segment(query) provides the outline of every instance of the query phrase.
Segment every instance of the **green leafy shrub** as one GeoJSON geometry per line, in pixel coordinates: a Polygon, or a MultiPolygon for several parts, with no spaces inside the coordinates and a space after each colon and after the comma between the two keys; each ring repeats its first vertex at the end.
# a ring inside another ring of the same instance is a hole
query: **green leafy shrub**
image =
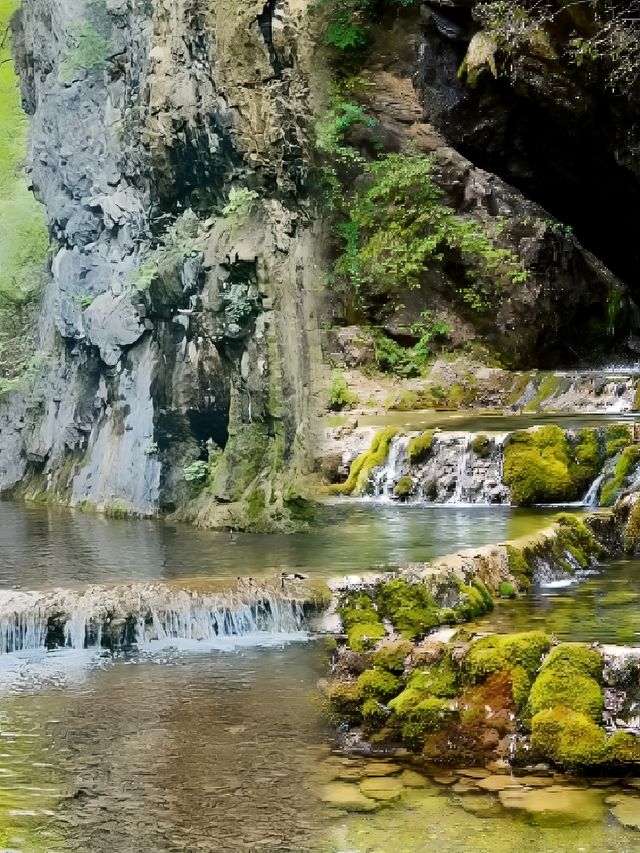
{"type": "Polygon", "coordinates": [[[249,218],[259,197],[258,193],[245,187],[238,188],[232,187],[230,191],[226,205],[222,208],[222,214],[224,218],[230,221],[232,225],[237,226],[244,224],[249,218]]]}
{"type": "Polygon", "coordinates": [[[337,275],[367,286],[370,293],[394,296],[407,287],[419,287],[429,267],[442,261],[447,253],[452,253],[465,264],[468,282],[458,293],[474,310],[485,310],[508,283],[520,280],[525,275],[519,259],[509,250],[498,248],[489,234],[476,223],[461,216],[441,201],[443,194],[433,181],[433,159],[426,156],[391,153],[363,167],[369,181],[358,189],[349,210],[348,225],[352,230],[356,251],[345,240],[345,250],[335,263],[335,271],[337,275]]]}
{"type": "Polygon", "coordinates": [[[350,392],[345,378],[343,374],[335,373],[332,378],[328,394],[328,398],[329,408],[333,410],[341,410],[344,406],[353,404],[356,400],[355,395],[350,392]]]}
{"type": "Polygon", "coordinates": [[[208,463],[202,460],[198,460],[183,468],[183,477],[186,482],[203,482],[207,480],[209,469],[208,463]]]}

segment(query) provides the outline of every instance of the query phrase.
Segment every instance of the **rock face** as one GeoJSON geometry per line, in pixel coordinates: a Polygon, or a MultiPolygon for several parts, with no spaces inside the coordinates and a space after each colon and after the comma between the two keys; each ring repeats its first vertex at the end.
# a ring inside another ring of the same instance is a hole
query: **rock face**
{"type": "Polygon", "coordinates": [[[314,100],[311,37],[301,4],[293,0],[266,5],[255,0],[161,3],[26,0],[14,24],[14,52],[26,110],[31,116],[30,170],[34,191],[44,204],[55,249],[40,320],[41,362],[33,388],[5,399],[0,409],[0,490],[145,515],[175,509],[203,524],[271,528],[290,524],[288,504],[299,496],[296,480],[308,468],[305,438],[309,426],[317,334],[314,294],[319,259],[318,236],[303,190],[309,156],[308,121],[314,100]],[[186,482],[182,470],[198,460],[204,463],[198,481],[186,482]]]}
{"type": "MultiPolygon", "coordinates": [[[[475,338],[488,343],[512,366],[522,367],[566,365],[593,358],[594,353],[633,348],[638,318],[631,264],[615,263],[611,252],[601,252],[603,245],[622,246],[628,226],[602,226],[602,210],[612,207],[611,199],[604,203],[606,175],[615,194],[626,185],[625,205],[616,210],[635,209],[636,177],[621,163],[616,166],[613,141],[588,137],[616,171],[605,170],[598,176],[596,192],[585,202],[593,186],[576,143],[574,121],[591,122],[571,97],[561,101],[552,68],[543,63],[530,76],[530,90],[523,95],[521,77],[515,95],[505,72],[495,81],[488,62],[477,86],[464,84],[458,73],[478,23],[471,18],[472,2],[425,4],[420,18],[385,19],[362,72],[375,84],[361,100],[377,125],[370,131],[358,129],[348,140],[360,151],[370,151],[378,138],[388,151],[413,150],[432,157],[445,200],[460,216],[472,218],[480,228],[490,231],[496,222],[504,221],[500,243],[521,258],[528,271],[527,278],[504,293],[491,316],[478,317],[450,297],[460,270],[448,262],[427,272],[420,290],[402,292],[402,312],[394,312],[387,303],[373,306],[370,319],[384,326],[395,339],[405,339],[425,308],[448,322],[454,342],[475,338]],[[554,107],[557,111],[555,130],[564,129],[561,159],[556,159],[556,135],[546,136],[554,107]],[[545,105],[531,118],[533,88],[545,105]],[[513,117],[514,101],[522,112],[513,117]],[[591,227],[572,227],[591,221],[591,227]],[[567,176],[561,181],[555,169],[567,176]]],[[[613,250],[618,260],[625,250],[613,250]]],[[[634,127],[631,113],[625,121],[634,127]]],[[[568,73],[564,85],[572,87],[568,73]]]]}

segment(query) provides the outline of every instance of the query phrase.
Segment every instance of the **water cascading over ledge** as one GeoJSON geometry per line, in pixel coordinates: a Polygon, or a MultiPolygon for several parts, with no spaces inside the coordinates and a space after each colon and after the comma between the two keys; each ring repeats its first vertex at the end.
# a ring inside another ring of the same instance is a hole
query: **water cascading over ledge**
{"type": "Polygon", "coordinates": [[[515,505],[546,505],[609,506],[624,493],[637,489],[640,448],[636,442],[635,429],[628,424],[611,424],[605,427],[574,429],[564,429],[556,425],[541,426],[500,434],[490,434],[429,430],[425,432],[402,433],[391,426],[374,434],[370,447],[352,461],[346,482],[330,486],[333,493],[368,497],[373,500],[423,504],[472,505],[510,504],[515,505]]]}
{"type": "Polygon", "coordinates": [[[114,650],[156,642],[169,645],[173,640],[212,643],[228,638],[274,635],[290,636],[304,631],[306,618],[314,608],[311,599],[268,586],[258,586],[245,582],[235,591],[211,593],[159,584],[131,584],[108,587],[94,586],[84,591],[56,590],[49,592],[0,592],[0,653],[61,648],[114,650]]]}

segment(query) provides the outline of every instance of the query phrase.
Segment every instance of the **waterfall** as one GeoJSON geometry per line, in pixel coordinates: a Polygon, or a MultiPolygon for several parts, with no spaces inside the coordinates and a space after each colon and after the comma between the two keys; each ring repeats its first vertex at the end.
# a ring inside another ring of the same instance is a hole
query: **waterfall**
{"type": "Polygon", "coordinates": [[[582,501],[583,505],[587,507],[596,507],[598,504],[598,498],[601,486],[604,479],[604,474],[600,474],[592,483],[582,501]]]}
{"type": "Polygon", "coordinates": [[[213,642],[226,637],[243,637],[254,634],[293,634],[303,631],[305,620],[305,606],[311,601],[303,595],[290,595],[278,587],[245,585],[235,591],[212,593],[173,587],[167,584],[139,583],[108,587],[96,586],[84,591],[56,590],[47,593],[0,591],[0,655],[18,651],[66,647],[76,649],[114,649],[157,642],[165,643],[175,640],[213,642]]]}
{"type": "Polygon", "coordinates": [[[458,461],[455,482],[455,487],[452,497],[446,502],[449,504],[462,504],[465,493],[465,489],[467,478],[466,473],[470,461],[471,455],[470,447],[471,443],[471,435],[467,434],[462,437],[457,446],[457,457],[458,461]]]}
{"type": "Polygon", "coordinates": [[[392,439],[389,449],[389,453],[385,464],[374,470],[371,479],[371,486],[372,496],[380,500],[391,500],[393,495],[393,489],[408,467],[407,449],[411,435],[400,435],[392,439]]]}

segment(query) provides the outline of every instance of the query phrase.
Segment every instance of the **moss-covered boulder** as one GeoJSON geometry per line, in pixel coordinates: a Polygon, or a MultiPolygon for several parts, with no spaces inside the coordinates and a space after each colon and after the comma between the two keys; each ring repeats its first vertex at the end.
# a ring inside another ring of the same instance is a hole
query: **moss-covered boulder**
{"type": "Polygon", "coordinates": [[[391,442],[398,432],[396,428],[388,427],[375,434],[368,450],[357,457],[351,465],[347,480],[342,484],[333,484],[330,488],[330,493],[358,496],[364,494],[370,477],[374,469],[384,464],[387,458],[391,442]]]}
{"type": "Polygon", "coordinates": [[[407,457],[410,464],[415,465],[422,463],[430,456],[433,443],[434,430],[429,430],[411,438],[408,443],[407,450],[407,457]]]}
{"type": "Polygon", "coordinates": [[[602,686],[602,657],[598,652],[582,644],[576,643],[564,643],[554,649],[546,660],[531,689],[529,703],[532,715],[536,716],[541,712],[560,707],[568,708],[585,716],[597,723],[601,721],[604,704],[604,694],[602,686]]]}
{"type": "Polygon", "coordinates": [[[511,434],[505,446],[504,457],[504,482],[510,489],[512,503],[525,506],[540,503],[548,503],[572,501],[581,497],[591,481],[598,475],[604,457],[596,430],[592,429],[582,429],[572,441],[560,427],[551,425],[524,431],[517,431],[511,434]]]}

